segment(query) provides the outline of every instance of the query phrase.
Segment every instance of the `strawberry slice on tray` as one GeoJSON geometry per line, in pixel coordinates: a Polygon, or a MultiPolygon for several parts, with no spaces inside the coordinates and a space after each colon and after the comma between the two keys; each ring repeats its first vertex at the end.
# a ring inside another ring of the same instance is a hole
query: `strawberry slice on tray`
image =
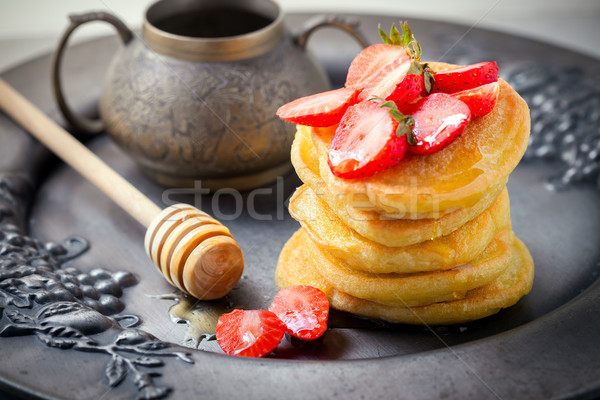
{"type": "Polygon", "coordinates": [[[280,343],[286,330],[286,328],[282,321],[272,312],[264,310],[244,310],[236,309],[229,313],[222,315],[218,320],[216,328],[216,335],[218,343],[224,352],[230,355],[234,355],[252,357],[262,357],[267,355],[273,351],[280,343]]]}
{"type": "Polygon", "coordinates": [[[322,336],[327,329],[327,324],[329,313],[329,302],[327,296],[320,290],[311,286],[291,286],[283,289],[277,294],[268,310],[275,313],[286,326],[286,332],[299,339],[308,341],[317,339],[322,336]]]}
{"type": "Polygon", "coordinates": [[[394,166],[403,158],[407,145],[406,133],[410,132],[411,120],[401,114],[396,110],[392,111],[389,107],[396,108],[392,101],[383,105],[376,101],[366,101],[350,107],[346,112],[336,130],[328,152],[328,163],[334,175],[344,178],[358,178],[370,176],[377,172],[394,166]]]}

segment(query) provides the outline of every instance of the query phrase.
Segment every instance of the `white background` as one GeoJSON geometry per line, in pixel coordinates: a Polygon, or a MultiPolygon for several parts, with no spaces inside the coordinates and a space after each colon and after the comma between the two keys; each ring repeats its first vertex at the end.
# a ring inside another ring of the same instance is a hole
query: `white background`
{"type": "MultiPolygon", "coordinates": [[[[600,0],[480,0],[476,1],[458,0],[278,0],[284,12],[328,12],[396,15],[400,18],[418,17],[452,22],[510,32],[571,48],[600,58],[600,0]]],[[[140,27],[144,11],[152,1],[148,0],[0,0],[0,71],[19,64],[34,56],[51,51],[55,47],[58,37],[66,27],[68,14],[96,10],[106,10],[119,16],[132,28],[140,27]]],[[[112,29],[100,23],[88,25],[77,32],[76,40],[112,33],[112,29]]]]}

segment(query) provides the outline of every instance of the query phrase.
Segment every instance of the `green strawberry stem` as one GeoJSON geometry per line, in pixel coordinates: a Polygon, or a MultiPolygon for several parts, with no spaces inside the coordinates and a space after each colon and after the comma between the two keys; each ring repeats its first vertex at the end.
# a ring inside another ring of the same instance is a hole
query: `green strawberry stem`
{"type": "Polygon", "coordinates": [[[406,135],[407,137],[407,141],[409,145],[416,145],[416,139],[413,134],[414,122],[413,118],[409,115],[406,115],[399,111],[395,102],[393,101],[385,101],[384,99],[377,97],[374,98],[369,101],[381,102],[381,108],[388,108],[391,117],[395,119],[398,123],[398,127],[396,131],[396,136],[399,137],[406,135]]]}
{"type": "Polygon", "coordinates": [[[424,76],[424,84],[426,92],[429,94],[433,88],[435,80],[433,76],[433,73],[429,67],[428,63],[420,63],[416,61],[413,61],[408,69],[407,74],[416,74],[424,76]]]}
{"type": "Polygon", "coordinates": [[[402,32],[398,31],[394,23],[392,25],[389,36],[382,30],[381,25],[378,26],[379,34],[385,44],[395,45],[405,47],[410,57],[414,60],[407,74],[416,74],[423,75],[426,93],[430,93],[434,85],[434,80],[433,73],[427,63],[420,63],[420,59],[422,54],[422,48],[414,36],[406,21],[400,24],[402,32]]]}
{"type": "Polygon", "coordinates": [[[380,24],[378,27],[379,33],[384,43],[399,46],[406,47],[409,54],[416,62],[420,61],[422,50],[418,42],[415,38],[407,22],[406,21],[400,24],[402,32],[398,31],[394,23],[392,25],[389,36],[382,30],[380,24]]]}

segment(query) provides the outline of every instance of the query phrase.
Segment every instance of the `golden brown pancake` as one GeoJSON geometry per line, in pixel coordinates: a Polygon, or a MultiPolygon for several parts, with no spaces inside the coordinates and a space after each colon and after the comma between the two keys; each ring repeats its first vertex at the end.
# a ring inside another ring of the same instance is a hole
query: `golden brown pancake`
{"type": "Polygon", "coordinates": [[[386,246],[393,247],[407,246],[440,237],[451,233],[489,208],[504,188],[506,181],[501,182],[491,191],[486,194],[473,206],[469,208],[461,208],[436,219],[390,219],[372,210],[372,205],[363,210],[356,204],[352,205],[345,202],[349,199],[344,196],[335,196],[328,193],[318,173],[315,151],[307,131],[306,127],[299,126],[292,146],[291,155],[292,162],[299,177],[305,183],[326,203],[342,222],[367,239],[386,246]]]}
{"type": "Polygon", "coordinates": [[[302,246],[301,232],[296,232],[285,245],[280,255],[276,271],[276,283],[281,288],[293,285],[310,285],[321,289],[328,297],[333,308],[362,316],[386,320],[391,322],[413,324],[447,324],[462,323],[492,315],[501,309],[514,305],[519,299],[530,291],[533,280],[533,261],[527,249],[521,241],[515,237],[510,248],[511,258],[508,268],[495,280],[484,286],[468,291],[463,299],[436,303],[419,307],[408,307],[388,306],[354,297],[336,289],[317,272],[302,246]]]}
{"type": "Polygon", "coordinates": [[[328,255],[342,260],[351,269],[371,273],[410,273],[449,269],[472,260],[483,251],[499,232],[510,225],[510,209],[507,189],[503,191],[496,201],[485,211],[450,234],[409,246],[399,247],[388,247],[367,239],[343,223],[321,199],[307,186],[303,184],[290,199],[289,209],[291,216],[298,220],[310,238],[328,255]]]}
{"type": "Polygon", "coordinates": [[[416,306],[462,298],[468,290],[485,285],[499,276],[507,267],[511,257],[510,248],[513,237],[510,229],[505,229],[488,245],[480,255],[470,262],[448,270],[408,274],[374,274],[355,271],[348,268],[342,260],[329,257],[316,246],[303,231],[301,235],[303,247],[318,273],[324,277],[335,289],[359,298],[387,305],[406,306],[416,306]]]}
{"type": "MultiPolygon", "coordinates": [[[[505,81],[499,80],[500,91],[498,101],[492,112],[469,123],[462,135],[440,152],[428,155],[415,155],[408,152],[398,165],[369,177],[358,179],[344,179],[333,176],[327,162],[327,151],[336,127],[318,128],[298,126],[291,154],[292,162],[304,186],[297,190],[290,202],[290,212],[303,227],[291,237],[281,252],[275,275],[277,286],[310,285],[324,290],[333,308],[363,316],[410,324],[445,324],[466,322],[487,316],[514,304],[531,289],[533,278],[533,262],[527,249],[511,230],[508,194],[505,187],[508,177],[523,155],[529,139],[529,110],[524,101],[505,81]]],[[[431,63],[433,69],[455,67],[444,64],[431,63]]]]}
{"type": "MultiPolygon", "coordinates": [[[[443,150],[429,155],[416,155],[408,152],[398,165],[369,177],[358,179],[346,179],[335,177],[327,164],[327,150],[336,127],[321,128],[299,127],[311,134],[319,161],[321,178],[324,183],[326,192],[332,195],[342,195],[348,199],[358,195],[361,201],[367,200],[376,210],[403,218],[428,218],[440,216],[461,208],[472,207],[495,186],[505,182],[522,157],[528,144],[530,124],[529,110],[526,103],[508,83],[499,78],[500,91],[497,103],[493,110],[485,116],[471,120],[462,134],[443,150]]],[[[435,70],[448,64],[429,63],[435,70]]]]}

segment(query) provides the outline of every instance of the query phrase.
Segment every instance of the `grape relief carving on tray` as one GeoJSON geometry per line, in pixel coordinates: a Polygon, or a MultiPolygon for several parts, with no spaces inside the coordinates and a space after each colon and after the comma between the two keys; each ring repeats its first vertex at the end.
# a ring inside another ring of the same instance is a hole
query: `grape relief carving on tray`
{"type": "Polygon", "coordinates": [[[159,340],[152,335],[135,327],[141,322],[137,316],[119,314],[125,306],[120,299],[124,289],[137,283],[136,277],[132,273],[121,271],[113,272],[103,269],[95,269],[87,273],[65,263],[78,257],[88,249],[88,241],[79,237],[71,237],[62,243],[42,242],[25,235],[14,219],[25,206],[27,194],[17,183],[20,178],[3,175],[0,179],[0,337],[19,336],[33,336],[46,346],[52,348],[102,354],[108,357],[103,377],[109,387],[116,387],[129,377],[137,388],[137,397],[141,399],[158,399],[167,396],[172,390],[171,386],[157,385],[154,379],[160,375],[158,368],[165,366],[164,357],[175,358],[187,363],[193,363],[190,353],[175,345],[159,340]]]}
{"type": "Polygon", "coordinates": [[[564,68],[544,66],[533,63],[526,63],[512,69],[506,78],[529,104],[531,112],[531,128],[530,143],[524,158],[533,159],[561,160],[563,169],[549,179],[548,184],[551,188],[561,189],[572,183],[584,181],[594,182],[600,190],[600,84],[597,79],[593,79],[578,67],[564,68]]]}
{"type": "Polygon", "coordinates": [[[475,35],[465,37],[439,32],[436,37],[442,47],[448,50],[442,61],[460,64],[468,64],[482,59],[503,60],[501,67],[501,75],[524,99],[530,107],[531,122],[530,143],[523,159],[559,160],[562,165],[561,169],[547,179],[547,188],[555,190],[561,190],[576,182],[593,182],[600,191],[600,81],[596,80],[597,73],[591,73],[579,66],[571,64],[564,66],[551,64],[544,60],[537,62],[532,59],[526,61],[510,59],[510,55],[499,54],[484,40],[475,35]]]}

